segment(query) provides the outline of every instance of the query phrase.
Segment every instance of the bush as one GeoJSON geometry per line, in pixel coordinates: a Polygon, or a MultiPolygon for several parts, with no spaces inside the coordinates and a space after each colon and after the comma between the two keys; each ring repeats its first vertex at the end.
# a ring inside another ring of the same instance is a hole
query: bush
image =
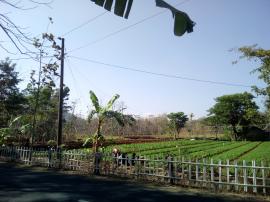
{"type": "Polygon", "coordinates": [[[49,140],[47,143],[48,146],[52,147],[56,147],[57,146],[57,142],[54,140],[49,140]]]}

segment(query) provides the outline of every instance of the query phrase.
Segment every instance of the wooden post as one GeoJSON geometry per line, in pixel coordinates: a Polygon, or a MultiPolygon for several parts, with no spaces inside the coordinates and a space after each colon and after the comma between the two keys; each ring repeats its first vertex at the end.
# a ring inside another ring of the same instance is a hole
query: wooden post
{"type": "Polygon", "coordinates": [[[213,159],[211,159],[210,167],[211,177],[211,187],[214,188],[214,170],[213,159]]]}
{"type": "Polygon", "coordinates": [[[192,178],[192,169],[191,165],[192,167],[191,163],[191,159],[189,159],[188,164],[188,176],[189,184],[192,178]]]}
{"type": "Polygon", "coordinates": [[[230,190],[230,171],[229,173],[230,169],[230,163],[228,159],[227,161],[226,169],[227,179],[227,190],[230,190]]]}
{"type": "Polygon", "coordinates": [[[80,159],[79,161],[80,156],[78,152],[76,154],[76,170],[79,170],[79,163],[80,159]]]}
{"type": "Polygon", "coordinates": [[[174,163],[173,161],[173,166],[174,170],[173,168],[174,174],[173,173],[174,179],[175,182],[177,177],[178,179],[178,165],[176,165],[180,162],[179,157],[175,157],[174,161],[173,159],[174,163]]]}
{"type": "Polygon", "coordinates": [[[264,163],[262,160],[261,163],[262,171],[261,169],[262,175],[262,179],[263,193],[266,194],[266,187],[265,189],[266,184],[265,173],[264,163]]]}
{"type": "Polygon", "coordinates": [[[51,167],[51,164],[52,152],[51,148],[49,146],[48,151],[48,167],[51,167]]]}
{"type": "Polygon", "coordinates": [[[143,168],[144,166],[143,173],[144,177],[146,177],[146,159],[147,158],[143,157],[143,168]]]}
{"type": "Polygon", "coordinates": [[[238,179],[238,167],[236,159],[234,163],[235,169],[234,168],[235,172],[235,190],[238,191],[239,190],[238,185],[239,180],[238,179]]]}
{"type": "Polygon", "coordinates": [[[218,163],[219,165],[218,169],[219,171],[219,189],[222,189],[222,183],[221,185],[222,181],[222,168],[221,164],[222,166],[221,162],[222,163],[220,159],[218,163]]]}
{"type": "Polygon", "coordinates": [[[196,160],[196,165],[195,170],[197,171],[195,171],[196,185],[198,185],[199,175],[199,164],[198,166],[199,162],[197,158],[196,160]]]}
{"type": "Polygon", "coordinates": [[[181,163],[181,169],[182,173],[181,178],[184,179],[185,171],[184,162],[185,160],[183,155],[181,163]]]}
{"type": "Polygon", "coordinates": [[[256,174],[256,161],[254,160],[252,161],[253,171],[253,192],[256,193],[257,193],[257,189],[256,174]]]}
{"type": "Polygon", "coordinates": [[[205,188],[206,184],[206,159],[203,159],[203,181],[204,181],[203,185],[205,188]]]}
{"type": "Polygon", "coordinates": [[[170,184],[173,184],[174,183],[173,174],[173,164],[172,160],[173,160],[171,156],[168,156],[167,160],[168,166],[168,175],[170,184]]]}
{"type": "Polygon", "coordinates": [[[102,153],[98,152],[93,155],[95,155],[94,158],[95,169],[94,174],[96,175],[100,175],[100,168],[101,154],[102,153]]]}
{"type": "Polygon", "coordinates": [[[244,185],[244,191],[247,192],[248,191],[247,182],[247,173],[246,162],[247,161],[243,160],[243,171],[244,185]]]}
{"type": "Polygon", "coordinates": [[[128,156],[126,154],[125,159],[125,175],[129,174],[128,173],[128,156]]]}

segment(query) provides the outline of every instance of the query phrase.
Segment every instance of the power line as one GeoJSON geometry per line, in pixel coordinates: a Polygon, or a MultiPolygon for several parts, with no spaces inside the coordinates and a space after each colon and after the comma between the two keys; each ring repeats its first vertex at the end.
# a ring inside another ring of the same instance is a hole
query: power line
{"type": "MultiPolygon", "coordinates": [[[[116,31],[110,33],[98,39],[84,45],[74,49],[70,51],[68,51],[68,53],[76,51],[87,47],[104,40],[110,37],[127,30],[133,27],[146,21],[162,14],[168,11],[166,9],[162,11],[145,18],[140,20],[135,23],[122,28],[116,31]]],[[[173,6],[175,6],[176,7],[185,3],[191,0],[186,0],[184,1],[179,3],[173,6]]]]}
{"type": "Polygon", "coordinates": [[[98,15],[90,19],[83,23],[78,26],[77,26],[63,34],[62,37],[63,37],[70,34],[71,33],[85,26],[99,18],[107,13],[108,13],[108,11],[104,11],[106,12],[101,13],[98,15]]]}
{"type": "Polygon", "coordinates": [[[108,67],[120,69],[125,70],[142,73],[156,76],[168,78],[178,79],[192,81],[204,83],[219,85],[229,86],[240,87],[251,88],[251,86],[249,85],[239,84],[226,82],[216,81],[207,80],[181,76],[178,75],[166,74],[154,72],[149,71],[140,69],[123,66],[112,64],[107,63],[80,57],[74,56],[68,56],[70,57],[79,60],[86,61],[92,63],[103,65],[108,67]]]}
{"type": "Polygon", "coordinates": [[[73,72],[71,67],[71,63],[68,57],[67,60],[67,65],[71,74],[74,84],[74,87],[78,89],[78,91],[76,91],[77,95],[79,98],[79,99],[82,98],[81,92],[82,92],[78,85],[77,84],[77,80],[76,80],[73,72]]]}
{"type": "MultiPolygon", "coordinates": [[[[38,59],[38,58],[31,57],[29,57],[31,56],[27,57],[13,58],[7,58],[12,61],[27,60],[32,60],[38,62],[39,62],[38,59]]],[[[44,58],[53,58],[56,56],[41,56],[44,58]]]]}
{"type": "MultiPolygon", "coordinates": [[[[83,78],[89,83],[96,89],[105,96],[109,98],[112,96],[111,94],[105,91],[91,82],[87,76],[80,71],[78,67],[73,64],[71,64],[71,62],[68,57],[66,57],[68,62],[69,63],[67,63],[69,67],[74,81],[76,82],[76,80],[72,70],[72,67],[70,66],[74,66],[76,68],[76,73],[78,73],[81,78],[83,78]]],[[[128,108],[133,110],[138,111],[138,109],[134,107],[131,107],[129,104],[128,108]]],[[[81,93],[80,93],[80,97],[82,97],[81,93]]],[[[121,101],[122,100],[118,101],[121,102],[121,101]]],[[[141,112],[140,112],[141,114],[143,113],[141,112]]],[[[78,89],[80,90],[79,87],[78,89]]],[[[81,92],[83,91],[79,91],[81,92]]]]}

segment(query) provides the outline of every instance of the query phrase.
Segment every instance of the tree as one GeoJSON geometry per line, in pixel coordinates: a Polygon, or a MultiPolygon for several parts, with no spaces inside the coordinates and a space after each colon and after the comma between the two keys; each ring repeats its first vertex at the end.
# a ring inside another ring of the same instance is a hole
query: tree
{"type": "MultiPolygon", "coordinates": [[[[120,96],[117,94],[113,96],[107,104],[106,106],[101,106],[97,97],[93,91],[90,91],[90,99],[95,109],[91,111],[88,118],[90,122],[94,115],[96,115],[97,116],[98,122],[96,133],[94,135],[92,139],[93,145],[93,151],[96,152],[98,151],[98,147],[101,145],[104,140],[104,138],[102,134],[102,127],[106,119],[114,119],[122,126],[124,126],[126,121],[131,122],[135,119],[134,118],[130,116],[125,116],[120,112],[116,110],[113,110],[113,106],[115,102],[120,96]]],[[[92,138],[88,138],[85,143],[85,144],[89,142],[92,138]]]]}
{"type": "Polygon", "coordinates": [[[19,90],[18,85],[21,80],[18,77],[18,72],[15,71],[16,64],[12,64],[8,57],[5,61],[0,61],[0,129],[1,127],[5,127],[7,126],[9,121],[12,117],[14,118],[19,114],[22,112],[23,108],[24,98],[22,94],[19,90]]]}
{"type": "MultiPolygon", "coordinates": [[[[259,67],[255,68],[251,73],[256,73],[258,74],[258,78],[263,81],[266,85],[267,86],[263,87],[253,86],[252,89],[258,94],[256,95],[261,95],[266,97],[265,105],[267,109],[268,120],[269,119],[270,121],[270,50],[267,50],[257,47],[257,45],[252,45],[254,46],[245,46],[238,49],[238,50],[241,54],[240,59],[246,58],[246,59],[255,61],[255,62],[259,63],[259,67]]],[[[237,61],[233,62],[237,64],[237,61]]]]}
{"type": "Polygon", "coordinates": [[[179,137],[179,134],[181,130],[185,125],[185,124],[188,120],[187,114],[186,116],[183,112],[178,112],[176,113],[171,113],[167,115],[167,116],[169,120],[170,127],[174,129],[176,132],[174,136],[174,140],[175,139],[177,138],[176,133],[179,137]]]}
{"type": "Polygon", "coordinates": [[[239,126],[242,130],[247,127],[251,124],[253,123],[253,118],[255,118],[258,114],[258,107],[254,101],[253,102],[254,97],[252,94],[245,92],[244,93],[240,93],[228,95],[224,95],[215,99],[216,103],[213,107],[208,110],[210,119],[217,121],[219,121],[219,125],[224,125],[231,126],[235,140],[239,140],[241,133],[241,131],[239,131],[239,126]]]}
{"type": "MultiPolygon", "coordinates": [[[[33,43],[34,47],[38,50],[39,54],[39,70],[37,76],[35,71],[31,71],[30,81],[25,92],[27,96],[28,102],[29,112],[32,116],[32,128],[33,128],[31,137],[30,142],[32,144],[34,139],[37,134],[42,135],[42,139],[44,142],[44,137],[49,136],[53,137],[55,133],[55,124],[57,117],[57,107],[59,94],[57,89],[55,87],[55,78],[59,76],[57,72],[59,65],[56,63],[60,56],[60,46],[56,42],[55,36],[50,33],[42,33],[42,39],[35,38],[33,43]],[[51,54],[53,54],[53,57],[46,57],[51,54]],[[39,130],[39,133],[36,131],[39,130]]],[[[68,98],[69,89],[66,87],[64,90],[64,97],[68,98]]],[[[52,23],[52,19],[50,19],[50,23],[52,23]]]]}
{"type": "MultiPolygon", "coordinates": [[[[187,33],[193,32],[193,28],[195,24],[189,17],[186,13],[183,12],[178,10],[169,4],[162,0],[155,0],[156,4],[157,7],[166,8],[170,10],[174,19],[174,34],[177,36],[182,36],[185,32],[189,32],[187,33]]],[[[128,18],[133,2],[133,0],[91,0],[91,1],[100,6],[105,8],[106,10],[111,11],[113,6],[114,1],[115,2],[114,7],[114,14],[119,15],[117,16],[128,18]]]]}

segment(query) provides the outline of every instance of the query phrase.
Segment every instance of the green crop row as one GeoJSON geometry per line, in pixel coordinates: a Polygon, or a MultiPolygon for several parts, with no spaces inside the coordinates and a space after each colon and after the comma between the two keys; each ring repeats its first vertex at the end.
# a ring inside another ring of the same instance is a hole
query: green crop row
{"type": "Polygon", "coordinates": [[[241,160],[245,160],[251,162],[249,161],[255,160],[259,162],[260,161],[270,162],[270,142],[263,142],[251,152],[248,153],[243,155],[240,159],[241,160]]]}
{"type": "Polygon", "coordinates": [[[247,152],[248,152],[260,144],[260,142],[249,142],[249,143],[239,147],[235,148],[223,153],[216,155],[215,154],[212,158],[215,160],[229,160],[231,161],[236,160],[240,157],[247,152]]]}
{"type": "Polygon", "coordinates": [[[115,148],[119,149],[121,152],[128,153],[140,153],[146,151],[154,150],[159,149],[173,148],[177,146],[186,145],[203,144],[201,143],[210,142],[208,141],[199,141],[183,140],[180,140],[176,141],[168,141],[164,142],[146,143],[127,144],[120,145],[116,145],[110,146],[105,148],[105,152],[110,152],[115,148]]]}
{"type": "Polygon", "coordinates": [[[203,148],[207,147],[216,146],[217,144],[217,142],[205,142],[201,144],[183,145],[178,145],[174,147],[162,149],[158,149],[149,151],[142,152],[139,154],[147,156],[159,154],[160,155],[174,154],[178,155],[182,153],[183,154],[189,151],[194,150],[198,150],[199,148],[203,148]]]}
{"type": "Polygon", "coordinates": [[[195,152],[189,155],[189,158],[193,159],[197,158],[199,159],[206,158],[210,158],[212,156],[221,154],[225,152],[227,152],[231,150],[242,146],[248,143],[244,142],[229,142],[225,144],[224,144],[221,146],[213,148],[210,148],[206,150],[202,150],[197,152],[195,152]]]}

